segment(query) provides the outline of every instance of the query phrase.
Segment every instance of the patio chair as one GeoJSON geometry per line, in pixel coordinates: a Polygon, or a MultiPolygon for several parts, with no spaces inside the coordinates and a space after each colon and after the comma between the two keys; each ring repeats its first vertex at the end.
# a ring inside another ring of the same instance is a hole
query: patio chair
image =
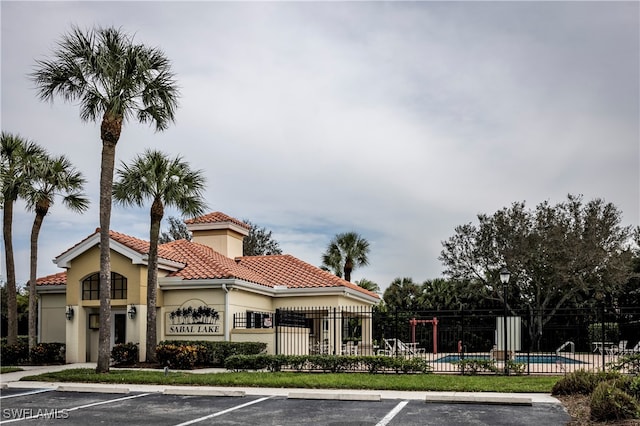
{"type": "Polygon", "coordinates": [[[625,354],[629,354],[640,353],[640,341],[638,341],[634,347],[629,349],[626,349],[621,353],[625,354]]]}
{"type": "Polygon", "coordinates": [[[606,350],[607,354],[612,355],[623,353],[626,351],[626,347],[628,342],[627,340],[621,340],[617,346],[612,346],[608,348],[604,349],[606,350]]]}
{"type": "Polygon", "coordinates": [[[385,347],[384,353],[388,355],[413,355],[424,352],[424,348],[419,348],[412,344],[408,344],[394,338],[395,339],[384,339],[385,347]]]}

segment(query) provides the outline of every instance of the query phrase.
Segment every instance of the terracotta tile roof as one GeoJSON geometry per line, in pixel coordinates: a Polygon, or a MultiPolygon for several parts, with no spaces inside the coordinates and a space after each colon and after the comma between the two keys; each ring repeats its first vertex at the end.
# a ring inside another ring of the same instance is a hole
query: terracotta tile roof
{"type": "Polygon", "coordinates": [[[232,259],[226,257],[207,246],[183,240],[178,240],[161,245],[163,250],[170,251],[177,257],[179,257],[181,262],[187,265],[178,271],[171,273],[169,276],[181,277],[186,280],[205,279],[215,279],[236,278],[263,285],[269,285],[265,278],[253,271],[239,265],[232,259]]]}
{"type": "MultiPolygon", "coordinates": [[[[300,289],[307,288],[345,287],[376,298],[378,295],[290,255],[249,256],[232,259],[225,256],[205,245],[184,240],[179,240],[159,245],[158,252],[160,258],[184,264],[186,266],[168,275],[188,280],[211,279],[238,279],[268,287],[283,286],[300,289]]],[[[110,230],[110,238],[140,254],[148,254],[149,242],[110,230]]],[[[66,283],[66,271],[38,279],[38,285],[61,285],[66,283]]],[[[210,217],[230,219],[236,223],[246,225],[221,213],[214,213],[193,220],[208,220],[203,218],[210,217]]],[[[80,245],[100,230],[96,228],[96,232],[63,253],[67,252],[80,245]]]]}
{"type": "Polygon", "coordinates": [[[239,220],[229,216],[221,212],[213,212],[208,214],[198,217],[192,219],[184,220],[185,224],[202,224],[224,222],[230,222],[249,230],[251,226],[239,220]]]}
{"type": "Polygon", "coordinates": [[[66,285],[67,274],[66,271],[65,271],[39,278],[38,278],[35,285],[66,285]]]}
{"type": "Polygon", "coordinates": [[[263,276],[268,280],[270,286],[274,286],[278,285],[290,288],[310,288],[333,287],[346,287],[374,297],[379,298],[378,295],[336,276],[331,273],[309,264],[290,255],[270,255],[268,256],[251,256],[238,258],[239,264],[258,273],[263,276]]]}

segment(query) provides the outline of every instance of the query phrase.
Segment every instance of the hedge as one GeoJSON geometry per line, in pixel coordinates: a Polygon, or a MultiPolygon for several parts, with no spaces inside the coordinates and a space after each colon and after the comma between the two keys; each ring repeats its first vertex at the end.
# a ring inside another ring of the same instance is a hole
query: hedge
{"type": "Polygon", "coordinates": [[[4,366],[21,365],[36,365],[65,364],[65,343],[39,343],[34,346],[30,352],[27,339],[19,339],[17,344],[13,345],[7,345],[5,338],[0,344],[0,357],[4,366]]]}
{"type": "Polygon", "coordinates": [[[277,371],[288,370],[300,371],[345,372],[360,371],[364,370],[370,373],[383,373],[387,372],[404,373],[428,373],[432,371],[427,361],[420,358],[410,358],[382,356],[345,356],[323,355],[276,355],[261,354],[257,355],[234,355],[227,358],[225,364],[225,368],[234,371],[259,370],[277,371]]]}

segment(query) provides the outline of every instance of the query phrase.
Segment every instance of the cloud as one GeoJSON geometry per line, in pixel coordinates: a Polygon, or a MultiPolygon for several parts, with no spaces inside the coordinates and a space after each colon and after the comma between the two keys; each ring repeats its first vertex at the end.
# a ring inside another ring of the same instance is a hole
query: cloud
{"type": "MultiPolygon", "coordinates": [[[[98,170],[100,154],[99,125],[79,122],[77,107],[57,99],[52,106],[38,101],[26,74],[55,47],[55,40],[74,23],[83,27],[115,25],[134,33],[137,41],[162,48],[173,63],[182,95],[175,125],[160,134],[141,124],[127,123],[117,148],[117,165],[150,147],[181,155],[196,168],[204,170],[208,181],[207,199],[211,208],[272,228],[284,251],[316,265],[333,234],[355,229],[372,242],[371,265],[356,272],[354,278],[369,278],[385,288],[396,276],[411,276],[416,282],[439,276],[442,268],[437,259],[441,242],[453,234],[456,225],[474,221],[477,213],[491,213],[518,200],[532,207],[542,201],[559,202],[569,193],[606,198],[624,211],[625,224],[637,224],[640,213],[639,82],[638,3],[554,2],[440,2],[248,3],[188,2],[53,3],[2,2],[2,128],[36,140],[55,153],[66,153],[89,179],[87,191],[94,201],[91,211],[80,218],[57,206],[43,229],[42,252],[52,257],[92,232],[97,225],[98,170]],[[61,232],[66,223],[74,223],[73,231],[61,232]]],[[[146,239],[147,210],[116,208],[112,220],[112,228],[146,239]]],[[[28,228],[27,215],[16,208],[16,223],[28,228]]],[[[41,276],[56,270],[48,261],[40,265],[41,276]]],[[[24,245],[24,232],[15,236],[16,245],[24,245]]],[[[28,259],[17,259],[23,272],[28,259]]]]}

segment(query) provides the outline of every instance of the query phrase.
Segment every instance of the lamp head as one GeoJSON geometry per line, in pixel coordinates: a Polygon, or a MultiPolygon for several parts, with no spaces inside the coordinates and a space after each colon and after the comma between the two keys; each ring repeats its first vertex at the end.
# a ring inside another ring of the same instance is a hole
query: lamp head
{"type": "Polygon", "coordinates": [[[510,272],[504,267],[503,267],[500,272],[500,280],[502,284],[506,284],[509,282],[510,276],[510,272]]]}

